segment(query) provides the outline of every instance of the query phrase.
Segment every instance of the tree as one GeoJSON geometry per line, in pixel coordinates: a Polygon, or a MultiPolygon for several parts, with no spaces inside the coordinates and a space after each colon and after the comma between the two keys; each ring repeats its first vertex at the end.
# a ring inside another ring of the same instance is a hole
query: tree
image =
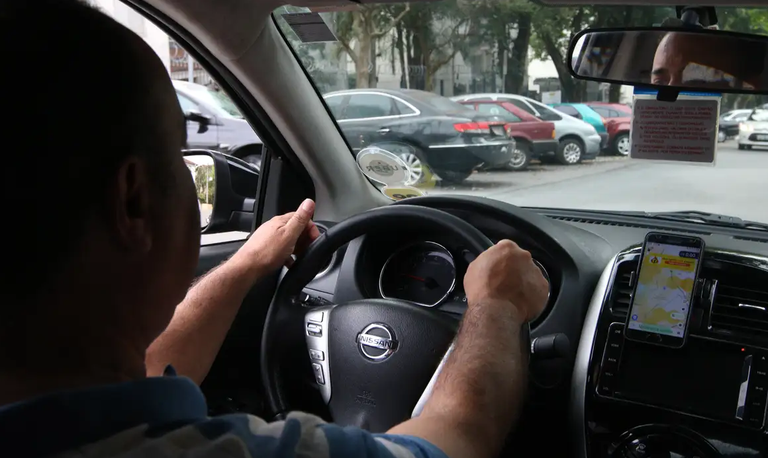
{"type": "MultiPolygon", "coordinates": [[[[675,16],[673,8],[662,8],[650,6],[582,6],[577,8],[551,8],[539,7],[534,15],[532,49],[537,58],[550,58],[555,65],[561,85],[564,101],[573,102],[582,101],[586,95],[586,85],[584,81],[573,79],[569,73],[566,53],[570,42],[574,35],[585,28],[647,26],[659,23],[666,17],[675,16]]],[[[614,85],[609,92],[609,99],[618,101],[620,93],[620,85],[614,85]]]]}
{"type": "Polygon", "coordinates": [[[471,15],[472,30],[468,39],[468,49],[476,49],[484,44],[494,46],[497,58],[496,66],[499,77],[503,79],[503,91],[510,93],[524,93],[524,83],[526,79],[528,60],[528,50],[530,45],[533,5],[525,0],[467,0],[462,3],[464,11],[471,15]]]}
{"type": "Polygon", "coordinates": [[[570,75],[566,58],[566,52],[571,39],[575,34],[586,26],[591,18],[589,7],[582,6],[577,8],[556,8],[538,7],[533,15],[535,19],[532,47],[536,57],[540,59],[550,58],[555,67],[560,81],[563,100],[569,102],[580,102],[584,99],[586,86],[583,81],[573,79],[570,75]]]}
{"type": "Polygon", "coordinates": [[[409,69],[409,78],[413,75],[416,84],[410,86],[429,91],[434,90],[434,74],[454,58],[456,54],[467,47],[467,39],[470,34],[471,26],[471,18],[469,12],[458,4],[456,0],[449,0],[441,2],[418,3],[410,7],[410,11],[403,20],[405,48],[409,69]]]}
{"type": "Polygon", "coordinates": [[[356,77],[356,87],[360,88],[375,87],[375,60],[376,54],[375,49],[376,41],[390,32],[403,18],[410,10],[410,5],[406,3],[400,12],[393,17],[391,7],[379,5],[361,5],[354,11],[339,13],[337,17],[336,32],[340,47],[339,51],[347,54],[355,65],[356,77]]]}
{"type": "Polygon", "coordinates": [[[214,165],[199,165],[194,168],[193,174],[198,200],[202,203],[213,204],[215,200],[215,195],[216,185],[214,169],[214,165]]]}

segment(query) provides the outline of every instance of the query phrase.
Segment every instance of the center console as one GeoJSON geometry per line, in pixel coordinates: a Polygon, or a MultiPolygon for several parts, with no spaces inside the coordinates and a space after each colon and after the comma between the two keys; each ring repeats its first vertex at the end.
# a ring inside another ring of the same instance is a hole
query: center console
{"type": "Polygon", "coordinates": [[[574,422],[579,425],[575,434],[581,456],[606,458],[613,457],[642,458],[671,457],[742,457],[763,456],[768,450],[765,433],[768,382],[768,260],[753,256],[708,249],[704,254],[701,273],[695,286],[688,337],[684,347],[675,349],[625,339],[624,330],[640,254],[638,247],[619,254],[606,269],[590,306],[579,347],[573,380],[574,422]]]}

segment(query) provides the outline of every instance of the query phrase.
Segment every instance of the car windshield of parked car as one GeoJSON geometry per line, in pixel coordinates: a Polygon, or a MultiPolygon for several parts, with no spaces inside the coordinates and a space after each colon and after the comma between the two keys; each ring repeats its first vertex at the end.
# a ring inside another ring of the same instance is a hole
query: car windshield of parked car
{"type": "MultiPolygon", "coordinates": [[[[696,211],[714,213],[768,223],[768,206],[754,196],[768,195],[768,129],[734,117],[730,124],[712,125],[712,147],[717,149],[714,165],[706,167],[678,162],[649,162],[631,157],[631,122],[634,87],[573,79],[565,62],[571,37],[583,29],[605,27],[650,27],[678,17],[674,7],[612,5],[550,6],[536,0],[441,0],[422,2],[352,3],[346,6],[322,7],[282,6],[272,13],[276,24],[325,103],[350,149],[350,161],[368,147],[376,147],[401,157],[411,170],[404,184],[423,194],[482,196],[524,207],[633,212],[696,211]],[[504,107],[510,103],[525,116],[524,122],[504,107]]],[[[762,35],[768,20],[768,9],[717,7],[718,29],[762,35]]],[[[720,100],[720,113],[761,108],[768,97],[744,94],[724,94],[720,100]]],[[[759,109],[748,119],[768,123],[768,111],[759,109]]],[[[383,187],[372,179],[371,186],[383,187]]]]}
{"type": "Polygon", "coordinates": [[[761,109],[757,109],[751,113],[748,119],[749,120],[751,121],[764,122],[768,121],[768,110],[761,109]]]}

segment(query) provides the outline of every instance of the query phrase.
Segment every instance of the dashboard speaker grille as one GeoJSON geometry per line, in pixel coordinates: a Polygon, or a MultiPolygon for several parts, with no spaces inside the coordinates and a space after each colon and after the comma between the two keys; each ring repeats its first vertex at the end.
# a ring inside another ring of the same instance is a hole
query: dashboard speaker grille
{"type": "Polygon", "coordinates": [[[616,273],[610,295],[609,304],[611,312],[616,318],[626,319],[631,301],[633,286],[632,282],[635,271],[637,267],[637,260],[625,260],[617,264],[616,273]]]}

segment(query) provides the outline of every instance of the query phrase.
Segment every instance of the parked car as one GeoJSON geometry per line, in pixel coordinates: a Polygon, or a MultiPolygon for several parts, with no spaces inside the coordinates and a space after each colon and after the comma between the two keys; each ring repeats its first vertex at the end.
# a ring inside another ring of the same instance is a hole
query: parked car
{"type": "Polygon", "coordinates": [[[501,101],[507,101],[541,120],[555,123],[556,137],[558,141],[558,149],[551,155],[544,155],[540,159],[544,161],[552,158],[565,165],[571,165],[576,164],[583,160],[593,159],[600,153],[601,139],[595,128],[583,121],[563,113],[558,112],[542,103],[521,95],[489,93],[485,94],[472,94],[451,98],[457,101],[478,101],[482,100],[501,101]]]}
{"type": "Polygon", "coordinates": [[[600,136],[601,138],[601,151],[607,149],[609,142],[609,135],[606,128],[603,117],[589,106],[585,104],[577,103],[559,103],[559,104],[550,104],[556,110],[586,122],[593,126],[600,136]]]}
{"type": "Polygon", "coordinates": [[[366,146],[378,146],[401,156],[411,169],[411,183],[422,181],[424,175],[423,166],[427,166],[445,182],[456,183],[463,181],[481,166],[492,167],[508,165],[514,154],[516,141],[506,133],[503,120],[491,118],[436,94],[418,90],[356,89],[328,93],[323,97],[355,154],[366,146]]]}
{"type": "Polygon", "coordinates": [[[505,101],[498,101],[482,100],[480,101],[464,101],[460,103],[482,113],[492,116],[496,116],[504,120],[510,136],[514,137],[516,144],[516,153],[512,160],[507,164],[506,168],[512,170],[525,170],[532,159],[537,159],[543,155],[554,154],[558,147],[554,123],[542,120],[518,108],[512,103],[505,101]]]}
{"type": "Polygon", "coordinates": [[[722,114],[719,119],[718,134],[718,141],[723,142],[730,138],[738,136],[740,123],[747,120],[752,111],[751,109],[739,109],[728,111],[722,114]]]}
{"type": "Polygon", "coordinates": [[[261,164],[262,142],[228,96],[223,92],[212,89],[202,85],[184,81],[174,80],[173,84],[181,107],[187,119],[187,140],[188,148],[200,148],[216,150],[236,157],[252,164],[260,169],[261,164]]]}
{"type": "Polygon", "coordinates": [[[632,112],[631,108],[623,104],[618,103],[598,102],[587,102],[585,103],[602,117],[608,134],[608,140],[607,149],[613,153],[623,156],[628,156],[630,151],[630,138],[631,118],[632,112]]]}
{"type": "Polygon", "coordinates": [[[746,120],[742,121],[739,126],[738,149],[743,150],[748,150],[755,146],[768,146],[768,109],[761,108],[757,108],[751,111],[746,120]]]}

